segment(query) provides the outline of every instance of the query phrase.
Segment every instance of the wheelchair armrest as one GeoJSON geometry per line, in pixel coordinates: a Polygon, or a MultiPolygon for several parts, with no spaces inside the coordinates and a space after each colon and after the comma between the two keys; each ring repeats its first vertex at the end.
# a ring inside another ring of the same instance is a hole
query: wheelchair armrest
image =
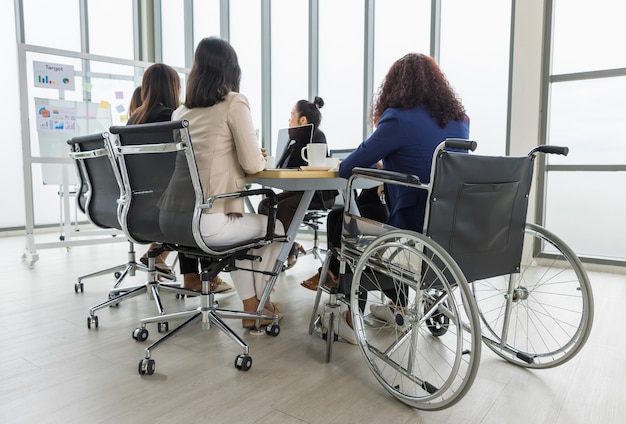
{"type": "Polygon", "coordinates": [[[418,185],[420,184],[420,180],[418,176],[411,174],[406,174],[394,171],[379,169],[355,167],[352,171],[352,175],[358,177],[365,177],[383,181],[384,180],[389,180],[401,183],[415,184],[418,185]]]}
{"type": "Polygon", "coordinates": [[[271,242],[274,238],[275,228],[277,213],[277,197],[275,192],[268,188],[260,188],[262,189],[247,190],[236,192],[217,195],[208,197],[204,204],[200,206],[203,209],[208,209],[212,208],[215,201],[221,199],[233,199],[253,196],[256,195],[262,195],[266,196],[270,199],[266,232],[264,240],[271,242]]]}

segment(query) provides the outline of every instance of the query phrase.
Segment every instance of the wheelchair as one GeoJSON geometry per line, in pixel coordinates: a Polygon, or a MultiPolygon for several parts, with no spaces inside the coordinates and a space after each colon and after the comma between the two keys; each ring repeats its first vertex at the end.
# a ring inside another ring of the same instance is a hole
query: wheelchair
{"type": "Polygon", "coordinates": [[[340,306],[349,306],[358,347],[375,378],[394,397],[410,407],[425,410],[440,410],[454,405],[469,391],[478,371],[482,344],[507,361],[526,368],[551,368],[565,363],[579,352],[589,336],[593,320],[593,296],[589,280],[580,260],[562,240],[541,226],[525,222],[536,153],[568,155],[567,147],[539,146],[523,157],[493,157],[470,154],[477,146],[472,140],[447,139],[434,152],[430,184],[421,183],[418,177],[389,171],[357,168],[348,181],[343,217],[341,250],[334,251],[341,263],[339,292],[324,285],[331,253],[327,253],[309,327],[309,335],[317,330],[326,341],[326,360],[331,361],[333,343],[337,340],[340,306]],[[350,209],[353,182],[361,177],[387,185],[396,184],[427,192],[423,233],[399,229],[361,217],[350,209]],[[318,308],[323,291],[331,295],[321,313],[318,308]],[[374,315],[376,308],[387,313],[374,315]]]}

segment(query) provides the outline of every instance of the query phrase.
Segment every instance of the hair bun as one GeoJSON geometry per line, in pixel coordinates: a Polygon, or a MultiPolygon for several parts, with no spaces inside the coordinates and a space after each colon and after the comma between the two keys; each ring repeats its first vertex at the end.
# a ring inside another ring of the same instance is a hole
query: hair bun
{"type": "Polygon", "coordinates": [[[321,109],[324,105],[324,101],[321,97],[317,96],[316,95],[313,102],[317,109],[321,109]]]}

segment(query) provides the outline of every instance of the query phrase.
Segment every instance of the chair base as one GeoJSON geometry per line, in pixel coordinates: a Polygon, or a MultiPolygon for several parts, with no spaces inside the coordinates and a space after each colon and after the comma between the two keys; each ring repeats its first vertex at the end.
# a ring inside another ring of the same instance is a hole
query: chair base
{"type": "Polygon", "coordinates": [[[201,301],[201,306],[191,310],[145,318],[140,321],[141,325],[133,331],[133,338],[137,341],[145,341],[149,335],[146,325],[150,323],[158,323],[159,333],[169,319],[187,319],[173,330],[153,343],[145,349],[145,358],[139,361],[138,371],[140,375],[150,375],[154,373],[155,367],[155,361],[151,357],[152,351],[165,342],[178,334],[193,323],[200,322],[203,330],[208,330],[215,326],[237,344],[242,349],[242,353],[235,356],[234,368],[244,371],[248,371],[252,364],[252,359],[249,353],[249,347],[222,319],[235,319],[239,320],[248,319],[256,320],[258,330],[260,320],[272,320],[273,322],[265,327],[265,334],[276,337],[280,332],[279,319],[278,315],[271,315],[258,312],[250,312],[220,309],[214,299],[214,295],[210,290],[210,285],[207,281],[203,281],[203,289],[200,295],[201,301]]]}
{"type": "Polygon", "coordinates": [[[130,262],[125,267],[118,278],[114,287],[109,292],[107,300],[91,307],[89,310],[89,315],[87,319],[87,329],[98,328],[99,323],[96,311],[105,307],[116,306],[123,301],[140,295],[146,293],[150,293],[155,302],[159,314],[163,314],[164,312],[159,292],[162,290],[171,292],[181,296],[190,294],[189,290],[181,288],[179,283],[175,283],[176,277],[172,274],[164,273],[156,270],[153,263],[147,267],[139,263],[130,262]],[[129,273],[133,273],[137,269],[148,273],[148,281],[143,284],[132,286],[118,287],[121,282],[129,273]],[[158,277],[169,279],[172,283],[163,283],[158,280],[158,277]]]}
{"type": "Polygon", "coordinates": [[[313,246],[309,249],[306,250],[306,254],[313,253],[315,257],[319,260],[322,265],[324,261],[324,257],[326,253],[326,249],[320,248],[319,235],[319,226],[321,225],[321,221],[319,221],[322,215],[314,215],[312,219],[307,220],[303,221],[303,224],[309,227],[313,230],[313,246]]]}
{"type": "MultiPolygon", "coordinates": [[[[115,275],[116,281],[113,288],[118,288],[127,275],[134,276],[136,271],[138,268],[138,264],[136,261],[136,253],[134,249],[134,243],[129,240],[129,249],[126,263],[115,266],[78,277],[77,282],[74,287],[76,293],[82,293],[84,290],[84,285],[83,280],[104,275],[111,274],[115,275]]],[[[144,271],[149,270],[145,267],[139,268],[144,271]]]]}

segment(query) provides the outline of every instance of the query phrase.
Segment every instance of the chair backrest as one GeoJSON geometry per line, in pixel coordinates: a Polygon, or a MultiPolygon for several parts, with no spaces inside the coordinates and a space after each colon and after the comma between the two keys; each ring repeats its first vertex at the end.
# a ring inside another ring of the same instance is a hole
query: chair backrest
{"type": "MultiPolygon", "coordinates": [[[[211,206],[213,199],[242,197],[242,193],[231,193],[213,197],[205,201],[186,120],[111,127],[110,132],[118,136],[116,143],[112,146],[112,150],[120,165],[121,177],[124,188],[121,223],[125,233],[133,241],[143,243],[158,242],[176,245],[176,250],[189,251],[200,251],[212,256],[226,256],[231,253],[261,246],[269,242],[262,237],[227,246],[208,246],[202,238],[200,230],[200,219],[203,209],[211,206]]],[[[248,193],[257,194],[262,190],[252,190],[248,193]]]]}
{"type": "Polygon", "coordinates": [[[184,152],[180,142],[189,140],[186,122],[180,121],[163,122],[121,126],[112,126],[109,131],[118,137],[111,149],[119,162],[124,191],[121,219],[122,227],[129,238],[138,243],[162,242],[173,243],[181,243],[188,246],[195,246],[195,241],[191,233],[191,219],[196,201],[191,182],[184,152]],[[168,237],[161,229],[159,203],[172,182],[177,165],[182,165],[176,176],[182,180],[177,192],[181,222],[186,223],[174,237],[168,237]]]}
{"type": "Polygon", "coordinates": [[[425,234],[435,240],[452,256],[462,269],[468,281],[519,272],[528,202],[533,170],[534,156],[516,157],[494,157],[460,153],[441,150],[436,155],[433,165],[428,205],[425,222],[425,234]]]}
{"type": "Polygon", "coordinates": [[[118,217],[118,200],[120,196],[120,188],[116,171],[111,160],[111,156],[106,144],[109,134],[105,132],[91,135],[74,137],[66,142],[71,146],[70,156],[74,159],[77,165],[80,182],[78,193],[78,203],[80,208],[87,216],[92,223],[101,228],[107,228],[122,229],[118,217]]]}

